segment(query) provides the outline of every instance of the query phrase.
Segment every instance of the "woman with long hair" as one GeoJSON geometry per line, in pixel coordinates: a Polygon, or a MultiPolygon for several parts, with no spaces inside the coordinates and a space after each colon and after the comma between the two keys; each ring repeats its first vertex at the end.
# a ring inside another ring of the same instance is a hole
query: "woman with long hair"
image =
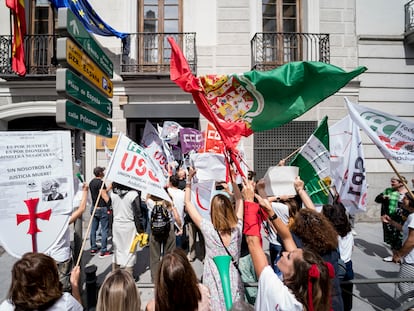
{"type": "Polygon", "coordinates": [[[337,232],[333,226],[323,214],[311,209],[301,209],[296,215],[293,223],[290,228],[293,234],[296,238],[295,241],[298,247],[301,247],[309,249],[319,254],[326,262],[330,262],[334,268],[335,272],[335,277],[333,280],[332,303],[332,307],[334,311],[343,311],[344,309],[339,277],[337,277],[339,269],[338,262],[339,256],[338,247],[337,232]]]}
{"type": "Polygon", "coordinates": [[[137,311],[141,310],[141,302],[139,292],[134,280],[131,274],[125,270],[119,269],[108,274],[103,282],[99,291],[96,310],[99,311],[137,311]]]}
{"type": "Polygon", "coordinates": [[[190,170],[185,190],[185,207],[187,212],[195,224],[201,231],[204,236],[206,251],[203,274],[203,282],[209,289],[211,296],[211,304],[213,310],[223,310],[225,305],[225,300],[218,268],[214,262],[213,258],[217,256],[230,255],[233,263],[230,263],[229,273],[231,289],[232,303],[244,298],[244,289],[239,271],[236,266],[239,260],[241,247],[243,219],[243,202],[240,191],[237,184],[233,181],[233,190],[235,202],[235,207],[226,195],[222,194],[218,194],[213,197],[210,206],[210,212],[211,220],[203,218],[191,200],[191,181],[196,173],[195,169],[190,168],[190,170]]]}
{"type": "Polygon", "coordinates": [[[186,253],[181,249],[177,248],[164,256],[160,264],[155,283],[155,298],[147,303],[146,311],[206,311],[211,310],[210,305],[210,297],[208,289],[203,285],[199,283],[195,272],[187,258],[186,253]]]}
{"type": "MultiPolygon", "coordinates": [[[[352,260],[351,258],[354,245],[354,239],[350,222],[346,213],[346,209],[342,203],[336,202],[332,205],[328,204],[323,205],[322,212],[333,225],[337,232],[338,246],[340,257],[345,264],[346,268],[344,275],[341,279],[341,281],[348,281],[354,279],[354,274],[352,260]]],[[[342,296],[344,307],[344,311],[348,311],[352,309],[352,299],[353,283],[348,284],[341,284],[342,296]]]]}
{"type": "Polygon", "coordinates": [[[264,190],[264,182],[258,182],[259,195],[255,195],[253,183],[244,181],[243,193],[245,204],[244,232],[257,276],[259,280],[258,285],[258,293],[255,306],[257,311],[285,310],[327,311],[331,309],[330,299],[331,287],[331,278],[335,275],[331,263],[325,263],[317,253],[311,250],[297,248],[295,243],[286,224],[281,220],[273,210],[264,190]],[[276,264],[282,275],[282,279],[273,272],[261,245],[260,220],[260,205],[281,237],[285,250],[276,264]],[[259,203],[254,202],[255,196],[259,203]]]}
{"type": "Polygon", "coordinates": [[[62,291],[62,284],[60,283],[57,265],[54,259],[42,253],[25,253],[23,257],[14,264],[12,271],[12,281],[7,298],[0,306],[0,310],[8,311],[13,310],[17,311],[38,310],[63,310],[82,311],[81,298],[79,289],[80,267],[76,266],[72,271],[70,279],[72,290],[72,294],[62,291]]]}

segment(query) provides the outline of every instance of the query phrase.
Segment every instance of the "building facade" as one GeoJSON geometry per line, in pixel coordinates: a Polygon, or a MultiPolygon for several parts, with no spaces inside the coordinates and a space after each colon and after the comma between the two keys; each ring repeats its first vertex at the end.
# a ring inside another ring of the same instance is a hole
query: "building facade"
{"type": "MultiPolygon", "coordinates": [[[[169,80],[169,61],[170,51],[166,38],[172,35],[182,48],[195,75],[240,73],[252,70],[269,70],[291,61],[309,60],[327,62],[349,71],[362,64],[369,69],[338,92],[286,126],[254,135],[243,140],[248,164],[262,176],[268,167],[275,164],[303,144],[326,114],[331,125],[347,115],[344,96],[354,102],[401,117],[414,120],[414,68],[413,64],[414,44],[410,43],[410,27],[414,27],[414,4],[401,0],[261,0],[211,0],[207,1],[177,0],[131,0],[127,1],[107,0],[89,0],[91,5],[104,21],[117,30],[129,34],[124,40],[113,37],[94,36],[114,63],[113,129],[114,139],[104,139],[88,133],[83,135],[82,164],[87,179],[92,178],[92,170],[96,165],[107,166],[104,144],[110,148],[121,131],[139,143],[146,119],[155,124],[167,120],[174,120],[187,127],[204,129],[207,121],[200,116],[189,94],[185,93],[169,80]]],[[[57,93],[55,72],[60,65],[55,61],[56,13],[47,0],[25,0],[28,36],[25,41],[28,73],[25,78],[18,77],[10,71],[10,13],[4,4],[0,9],[0,88],[0,130],[42,130],[59,128],[55,121],[57,93]]],[[[378,220],[379,208],[372,199],[388,185],[394,171],[367,137],[363,136],[367,176],[369,187],[367,216],[378,220]]],[[[414,177],[414,166],[395,164],[396,168],[410,180],[414,177]]]]}

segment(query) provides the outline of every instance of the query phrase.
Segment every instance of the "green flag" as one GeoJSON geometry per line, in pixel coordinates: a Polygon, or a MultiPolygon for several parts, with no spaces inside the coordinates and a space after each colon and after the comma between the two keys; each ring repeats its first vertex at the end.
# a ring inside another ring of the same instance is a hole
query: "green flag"
{"type": "Polygon", "coordinates": [[[299,174],[302,180],[304,181],[306,189],[314,204],[327,204],[329,196],[330,174],[330,163],[329,140],[329,134],[327,121],[328,119],[326,115],[319,126],[288,165],[299,167],[299,174]]]}

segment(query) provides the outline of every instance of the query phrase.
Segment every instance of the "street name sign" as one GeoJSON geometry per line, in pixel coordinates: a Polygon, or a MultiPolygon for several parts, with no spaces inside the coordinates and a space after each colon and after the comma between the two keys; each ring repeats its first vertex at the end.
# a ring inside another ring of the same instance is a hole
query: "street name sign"
{"type": "Polygon", "coordinates": [[[91,133],[98,135],[104,136],[110,138],[112,137],[112,123],[106,119],[97,115],[90,111],[68,100],[58,100],[56,103],[56,123],[61,126],[67,128],[72,128],[84,130],[91,133]]]}
{"type": "Polygon", "coordinates": [[[79,77],[69,69],[57,69],[56,76],[56,91],[61,95],[66,95],[74,99],[79,101],[84,104],[107,117],[112,117],[112,102],[107,98],[99,93],[95,88],[91,86],[85,81],[79,77]]]}
{"type": "Polygon", "coordinates": [[[64,35],[68,35],[76,41],[93,61],[95,61],[106,74],[111,78],[113,77],[113,63],[105,53],[99,44],[95,40],[91,35],[85,28],[72,11],[68,8],[60,8],[58,11],[58,24],[57,28],[60,33],[64,35]]]}
{"type": "Polygon", "coordinates": [[[113,97],[113,84],[108,75],[101,70],[91,59],[91,58],[84,53],[71,39],[67,38],[57,38],[57,59],[61,62],[63,62],[67,64],[81,75],[87,79],[105,95],[111,98],[113,97]]]}

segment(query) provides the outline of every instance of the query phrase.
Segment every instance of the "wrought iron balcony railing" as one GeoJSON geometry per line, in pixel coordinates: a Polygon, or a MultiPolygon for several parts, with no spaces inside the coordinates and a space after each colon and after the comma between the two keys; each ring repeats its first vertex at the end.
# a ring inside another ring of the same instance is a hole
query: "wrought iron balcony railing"
{"type": "Polygon", "coordinates": [[[125,79],[136,76],[145,75],[169,75],[171,51],[171,48],[167,40],[168,37],[173,37],[182,50],[186,58],[193,73],[196,74],[197,57],[196,56],[196,33],[131,33],[127,38],[122,41],[121,68],[121,76],[125,79]]]}
{"type": "Polygon", "coordinates": [[[252,69],[261,70],[270,70],[289,62],[298,61],[317,61],[329,63],[330,59],[330,53],[329,34],[297,33],[256,33],[251,42],[251,61],[252,69]]]}
{"type": "MultiPolygon", "coordinates": [[[[26,77],[36,76],[36,78],[43,77],[54,77],[57,67],[57,63],[54,57],[55,44],[56,36],[52,35],[26,35],[24,38],[25,60],[27,73],[26,77]]],[[[12,36],[8,35],[0,36],[0,77],[6,79],[12,79],[18,77],[12,70],[12,36]]]]}

